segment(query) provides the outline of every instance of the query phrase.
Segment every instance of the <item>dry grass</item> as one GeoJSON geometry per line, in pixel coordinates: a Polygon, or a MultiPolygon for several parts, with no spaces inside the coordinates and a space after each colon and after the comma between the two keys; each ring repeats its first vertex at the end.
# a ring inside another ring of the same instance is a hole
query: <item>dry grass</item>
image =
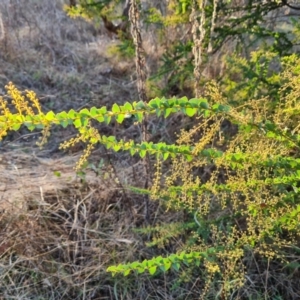
{"type": "MultiPolygon", "coordinates": [[[[172,278],[158,277],[151,282],[146,276],[132,276],[127,279],[119,277],[113,279],[105,271],[108,265],[151,257],[155,253],[143,245],[146,240],[134,233],[133,229],[144,224],[144,212],[143,203],[139,197],[130,196],[130,201],[108,168],[103,167],[101,171],[109,176],[97,176],[91,171],[87,170],[84,177],[76,175],[72,167],[79,156],[67,156],[55,159],[38,157],[32,154],[25,154],[24,148],[2,153],[0,168],[1,176],[0,253],[0,278],[1,282],[0,293],[5,299],[147,299],[178,299],[171,290],[172,278]],[[61,177],[54,176],[54,171],[60,171],[61,177]]],[[[157,220],[162,219],[162,210],[156,205],[152,204],[150,210],[157,220]]],[[[116,170],[124,175],[132,173],[131,169],[116,170]]],[[[170,220],[178,218],[177,214],[169,215],[170,220]]],[[[187,289],[181,293],[192,294],[187,289]]]]}
{"type": "Polygon", "coordinates": [[[109,177],[106,181],[87,171],[83,184],[82,179],[75,177],[72,167],[77,157],[66,157],[58,160],[40,159],[16,150],[2,155],[1,174],[2,181],[1,186],[1,241],[0,245],[1,269],[0,275],[2,284],[0,293],[7,299],[18,297],[22,299],[37,299],[39,295],[43,299],[95,299],[93,295],[109,295],[111,280],[105,269],[109,263],[118,262],[121,257],[125,260],[134,258],[140,241],[131,232],[135,220],[139,219],[138,215],[133,216],[116,184],[109,177]],[[52,174],[58,167],[61,172],[61,177],[57,177],[52,174]]]}

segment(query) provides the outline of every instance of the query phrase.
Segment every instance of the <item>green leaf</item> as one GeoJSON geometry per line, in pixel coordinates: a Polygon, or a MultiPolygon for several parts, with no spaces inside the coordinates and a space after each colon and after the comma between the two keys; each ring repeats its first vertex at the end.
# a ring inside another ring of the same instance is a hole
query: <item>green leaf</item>
{"type": "Polygon", "coordinates": [[[125,115],[123,114],[119,114],[116,116],[116,120],[120,125],[122,123],[125,117],[125,115]]]}
{"type": "Polygon", "coordinates": [[[82,126],[85,127],[88,125],[89,121],[89,119],[85,116],[81,116],[80,119],[82,126]]]}
{"type": "Polygon", "coordinates": [[[136,110],[139,110],[146,109],[146,106],[144,102],[142,101],[137,102],[139,103],[134,103],[134,106],[136,110]]]}
{"type": "Polygon", "coordinates": [[[215,104],[212,106],[212,110],[215,112],[217,112],[219,108],[220,104],[215,104]]]}
{"type": "Polygon", "coordinates": [[[218,111],[221,112],[229,112],[230,111],[230,107],[226,105],[219,105],[218,111]]]}
{"type": "Polygon", "coordinates": [[[115,274],[117,267],[115,266],[110,266],[105,270],[108,272],[114,272],[115,274]]]}
{"type": "Polygon", "coordinates": [[[125,111],[129,112],[133,110],[132,104],[128,102],[126,102],[123,107],[124,107],[125,111]]]}
{"type": "Polygon", "coordinates": [[[113,150],[116,152],[118,152],[121,148],[121,146],[117,144],[113,146],[113,150]]]}
{"type": "Polygon", "coordinates": [[[15,131],[19,130],[19,129],[21,126],[21,124],[19,123],[14,123],[11,127],[11,129],[15,131]]]}
{"type": "Polygon", "coordinates": [[[134,261],[134,262],[130,264],[130,267],[133,269],[137,269],[140,265],[141,264],[137,261],[134,261]]]}
{"type": "Polygon", "coordinates": [[[197,110],[196,108],[186,108],[186,114],[190,117],[194,116],[196,114],[197,110]]]}
{"type": "Polygon", "coordinates": [[[118,104],[114,103],[112,107],[112,111],[113,113],[117,113],[120,112],[120,106],[119,108],[118,104]]]}
{"type": "Polygon", "coordinates": [[[149,264],[149,261],[146,259],[144,260],[143,261],[141,264],[144,268],[147,268],[149,264]]]}
{"type": "Polygon", "coordinates": [[[80,119],[78,119],[80,118],[76,119],[73,121],[73,126],[74,124],[75,128],[79,128],[82,127],[82,124],[80,119]]]}
{"type": "Polygon", "coordinates": [[[170,261],[166,258],[166,260],[165,258],[163,264],[165,271],[167,271],[171,268],[171,264],[172,265],[170,261]]]}
{"type": "MultiPolygon", "coordinates": [[[[25,119],[24,116],[20,115],[18,115],[14,117],[14,121],[15,120],[18,122],[23,123],[24,119],[25,119]]],[[[4,117],[3,116],[4,120],[3,121],[6,122],[6,118],[4,117]]],[[[2,117],[1,120],[2,121],[2,117]]]]}
{"type": "Polygon", "coordinates": [[[60,120],[64,119],[68,119],[68,115],[67,112],[63,111],[57,114],[57,118],[60,120]]]}
{"type": "Polygon", "coordinates": [[[68,114],[68,117],[72,119],[76,118],[74,117],[78,115],[77,114],[73,109],[71,109],[68,114]]]}
{"type": "Polygon", "coordinates": [[[101,123],[104,122],[104,118],[103,115],[98,115],[98,117],[96,117],[96,120],[101,123]]]}
{"type": "Polygon", "coordinates": [[[136,116],[138,122],[142,122],[143,118],[143,113],[137,113],[136,116]]]}
{"type": "Polygon", "coordinates": [[[140,157],[143,158],[146,156],[147,151],[145,150],[140,150],[139,153],[140,157]]]}
{"type": "Polygon", "coordinates": [[[111,120],[111,116],[105,115],[104,116],[104,122],[108,125],[109,124],[111,120]]]}
{"type": "Polygon", "coordinates": [[[203,109],[209,109],[209,106],[207,102],[205,101],[203,101],[200,103],[200,107],[203,109]]]}
{"type": "Polygon", "coordinates": [[[59,124],[64,128],[66,128],[69,124],[68,120],[62,120],[62,122],[61,120],[59,124]]]}
{"type": "Polygon", "coordinates": [[[207,118],[211,116],[211,111],[209,110],[205,110],[203,113],[204,118],[207,118]]]}
{"type": "Polygon", "coordinates": [[[171,108],[167,108],[165,111],[164,117],[167,118],[169,116],[173,109],[171,108]]]}
{"type": "Polygon", "coordinates": [[[131,149],[129,150],[132,157],[136,152],[136,150],[132,147],[133,148],[129,148],[131,149]]]}
{"type": "Polygon", "coordinates": [[[145,271],[145,269],[141,267],[137,267],[136,269],[139,274],[146,272],[145,271]]]}
{"type": "Polygon", "coordinates": [[[187,106],[188,100],[186,97],[182,97],[184,98],[178,99],[178,103],[181,108],[185,108],[187,106]]]}
{"type": "Polygon", "coordinates": [[[173,262],[172,267],[175,271],[179,271],[180,267],[180,265],[177,261],[176,263],[174,263],[173,262]]]}
{"type": "Polygon", "coordinates": [[[124,276],[128,276],[130,274],[131,270],[132,269],[126,269],[123,273],[124,276]]]}
{"type": "Polygon", "coordinates": [[[150,107],[155,109],[159,108],[160,104],[160,100],[159,98],[155,98],[155,99],[150,100],[148,104],[149,106],[150,107]]]}
{"type": "Polygon", "coordinates": [[[149,271],[150,275],[154,275],[156,273],[157,267],[158,266],[153,266],[149,268],[149,271]]]}
{"type": "Polygon", "coordinates": [[[33,131],[35,129],[35,125],[29,122],[25,122],[24,125],[29,129],[27,130],[33,131]]]}
{"type": "Polygon", "coordinates": [[[50,111],[46,114],[45,119],[49,121],[50,121],[54,120],[55,116],[54,112],[52,111],[50,111]]]}
{"type": "Polygon", "coordinates": [[[96,107],[92,107],[90,110],[90,116],[94,118],[95,117],[99,114],[99,112],[97,108],[96,107]]]}
{"type": "Polygon", "coordinates": [[[164,161],[168,158],[170,153],[168,152],[167,152],[163,154],[163,159],[164,161]]]}
{"type": "Polygon", "coordinates": [[[90,112],[87,108],[83,108],[85,109],[80,110],[79,114],[82,116],[90,116],[90,112]]]}

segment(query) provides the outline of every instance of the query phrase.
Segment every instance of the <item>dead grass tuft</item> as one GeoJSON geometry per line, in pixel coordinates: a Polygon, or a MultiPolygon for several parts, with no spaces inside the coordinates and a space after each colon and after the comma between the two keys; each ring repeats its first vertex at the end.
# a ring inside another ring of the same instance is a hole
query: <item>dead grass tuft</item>
{"type": "MultiPolygon", "coordinates": [[[[1,155],[0,174],[2,179],[0,189],[1,193],[0,210],[0,278],[1,282],[0,293],[7,299],[37,299],[41,297],[45,299],[115,299],[125,297],[129,299],[143,299],[152,294],[154,299],[160,299],[161,295],[171,295],[170,287],[163,287],[170,284],[166,277],[158,278],[152,283],[146,276],[132,276],[127,279],[121,278],[112,279],[105,271],[108,265],[152,257],[154,251],[145,247],[144,238],[134,233],[134,228],[144,223],[144,205],[139,197],[131,195],[129,203],[127,195],[116,180],[108,166],[101,168],[101,176],[97,176],[90,170],[86,170],[84,176],[75,174],[73,168],[78,156],[67,156],[55,159],[39,157],[34,154],[26,154],[23,148],[5,152],[1,155]],[[160,287],[156,291],[156,284],[160,287]]],[[[154,202],[149,208],[158,221],[163,212],[154,202]]],[[[137,165],[127,169],[117,170],[124,181],[137,165]]],[[[176,218],[176,214],[170,214],[170,222],[176,218]]],[[[164,213],[164,221],[168,218],[164,213]]]]}

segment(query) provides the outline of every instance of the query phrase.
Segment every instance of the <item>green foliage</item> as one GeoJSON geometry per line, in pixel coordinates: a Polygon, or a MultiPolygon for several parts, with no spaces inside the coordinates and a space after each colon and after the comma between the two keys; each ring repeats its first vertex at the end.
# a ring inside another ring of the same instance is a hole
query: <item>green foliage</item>
{"type": "MultiPolygon", "coordinates": [[[[260,0],[255,0],[238,6],[230,1],[207,1],[204,8],[204,18],[201,22],[201,1],[183,0],[173,0],[165,3],[166,9],[160,9],[150,4],[141,9],[141,19],[147,26],[154,24],[149,30],[154,31],[154,35],[161,38],[158,46],[164,48],[164,53],[161,57],[158,71],[151,75],[151,80],[157,81],[164,77],[165,85],[162,92],[165,95],[173,95],[175,90],[182,91],[186,88],[190,89],[193,73],[195,54],[193,50],[193,33],[203,31],[204,37],[201,45],[202,51],[203,70],[210,57],[223,52],[234,43],[237,55],[247,55],[253,50],[264,45],[268,51],[280,56],[284,56],[295,51],[294,45],[298,44],[297,21],[293,20],[295,30],[283,30],[278,26],[267,26],[265,20],[268,20],[269,16],[285,5],[279,1],[267,1],[262,4],[260,0]],[[195,8],[199,13],[193,18],[192,8],[195,2],[195,8]],[[191,29],[195,24],[197,28],[191,29]]],[[[123,1],[117,0],[88,1],[80,0],[76,6],[64,8],[71,17],[81,16],[90,20],[95,18],[97,23],[102,15],[110,20],[124,20],[120,11],[123,1]]],[[[117,50],[121,57],[132,57],[134,53],[130,39],[121,37],[121,44],[117,50]]]]}
{"type": "MultiPolygon", "coordinates": [[[[260,61],[260,58],[254,57],[251,59],[252,63],[246,67],[248,68],[248,74],[244,74],[251,77],[253,85],[255,85],[255,78],[265,84],[276,86],[276,82],[264,82],[262,73],[267,70],[256,69],[262,67],[268,64],[268,59],[274,60],[280,56],[284,56],[290,54],[296,50],[294,46],[298,44],[298,23],[294,20],[294,30],[283,30],[279,26],[270,28],[266,24],[268,17],[264,17],[272,14],[283,6],[283,3],[279,1],[269,1],[262,4],[261,1],[250,1],[246,4],[237,5],[231,1],[208,1],[205,5],[204,9],[205,13],[202,21],[200,16],[201,8],[199,2],[196,6],[198,13],[194,20],[192,18],[192,0],[178,1],[170,1],[167,14],[161,17],[166,34],[166,38],[171,29],[175,27],[177,31],[185,31],[188,23],[196,24],[196,28],[191,30],[187,30],[185,34],[180,36],[174,40],[169,40],[166,50],[161,59],[161,64],[157,73],[152,76],[152,79],[156,80],[162,76],[166,76],[167,81],[167,85],[164,89],[163,93],[172,93],[172,89],[175,85],[179,90],[183,90],[184,86],[189,86],[191,77],[193,79],[193,61],[195,58],[195,54],[192,49],[193,43],[193,31],[198,32],[203,32],[204,36],[201,43],[202,53],[202,64],[201,69],[204,70],[210,58],[224,53],[228,52],[227,48],[232,49],[231,43],[234,47],[236,61],[241,68],[243,63],[247,65],[246,61],[242,61],[250,52],[259,47],[264,47],[264,51],[275,54],[272,58],[264,56],[265,62],[260,61]]],[[[233,61],[230,61],[228,69],[234,67],[233,61]]],[[[251,89],[251,83],[245,82],[249,89],[251,89]]],[[[206,78],[202,78],[204,83],[206,78]]]]}
{"type": "Polygon", "coordinates": [[[130,264],[121,264],[117,266],[112,266],[107,269],[107,271],[111,272],[113,276],[119,273],[123,274],[125,276],[129,275],[133,271],[139,274],[148,271],[150,275],[154,275],[160,271],[165,272],[171,269],[175,271],[179,271],[182,264],[186,266],[194,265],[198,267],[200,266],[200,262],[205,258],[207,258],[211,255],[215,253],[215,249],[211,248],[204,252],[194,252],[188,253],[184,252],[184,251],[178,254],[171,254],[170,256],[164,257],[159,256],[149,260],[145,260],[142,262],[134,262],[130,264]]]}
{"type": "MultiPolygon", "coordinates": [[[[277,26],[266,25],[269,16],[284,6],[282,1],[267,1],[262,4],[260,0],[254,0],[238,6],[231,1],[207,1],[204,8],[204,18],[201,22],[201,1],[195,1],[196,9],[199,13],[192,19],[192,9],[194,1],[190,0],[172,0],[165,4],[167,9],[161,10],[150,4],[141,9],[141,19],[147,26],[154,24],[149,30],[154,31],[154,35],[160,36],[159,47],[165,48],[158,69],[150,78],[156,82],[164,78],[163,95],[173,95],[175,91],[183,91],[191,88],[191,83],[193,79],[193,73],[195,54],[193,50],[193,32],[203,31],[204,37],[201,45],[202,53],[203,70],[210,57],[227,51],[231,44],[235,45],[236,55],[245,57],[252,51],[263,45],[268,52],[281,56],[292,54],[298,42],[298,22],[293,20],[294,30],[284,29],[277,26]],[[190,27],[198,23],[196,30],[190,27]],[[203,21],[203,25],[199,25],[203,21]]],[[[64,8],[71,17],[82,17],[99,22],[101,16],[105,16],[109,20],[124,20],[120,8],[124,1],[116,0],[103,0],[99,1],[91,0],[80,0],[76,6],[64,8]]],[[[121,58],[131,58],[134,54],[131,40],[127,37],[121,39],[121,44],[115,49],[121,58]]],[[[252,65],[248,66],[252,71],[251,75],[248,69],[248,76],[255,77],[258,81],[263,77],[260,70],[255,70],[252,65]]],[[[253,58],[253,65],[260,63],[253,58]]],[[[264,83],[276,85],[276,82],[270,83],[264,83]]],[[[251,83],[255,84],[254,78],[251,83]]]]}
{"type": "Polygon", "coordinates": [[[260,99],[263,97],[267,96],[271,97],[274,102],[278,101],[279,93],[278,93],[280,86],[283,82],[279,72],[285,59],[284,57],[280,59],[277,52],[271,52],[266,49],[261,49],[261,50],[250,53],[251,56],[249,60],[241,57],[235,54],[231,56],[227,57],[228,70],[221,81],[222,87],[227,96],[232,100],[229,102],[235,105],[246,103],[250,99],[260,99]]]}
{"type": "Polygon", "coordinates": [[[89,20],[94,19],[98,20],[100,18],[101,14],[104,14],[113,11],[114,7],[121,1],[105,0],[80,0],[78,4],[75,6],[70,7],[66,6],[65,5],[65,9],[69,16],[74,18],[79,17],[85,18],[85,19],[89,20]]]}
{"type": "Polygon", "coordinates": [[[180,41],[179,42],[175,42],[173,46],[169,46],[167,50],[162,56],[161,61],[161,65],[157,73],[150,78],[150,80],[156,81],[161,79],[165,76],[167,76],[167,85],[162,91],[163,94],[169,94],[173,88],[177,86],[182,91],[187,84],[187,83],[192,81],[192,76],[194,67],[192,57],[192,43],[188,42],[184,43],[180,41]]]}
{"type": "Polygon", "coordinates": [[[134,45],[132,40],[128,39],[123,37],[121,33],[119,33],[120,39],[121,39],[121,43],[116,45],[110,46],[108,50],[108,54],[111,55],[116,55],[121,59],[122,59],[126,58],[131,59],[135,57],[135,50],[134,45]]]}
{"type": "MultiPolygon", "coordinates": [[[[10,83],[7,87],[10,95],[17,100],[13,101],[17,104],[18,113],[11,113],[6,106],[6,102],[2,100],[2,105],[4,114],[0,118],[1,137],[5,136],[8,131],[13,130],[19,130],[23,124],[31,131],[35,129],[44,129],[44,134],[42,141],[46,140],[49,128],[53,125],[59,125],[65,128],[70,125],[72,125],[79,130],[79,136],[76,138],[64,143],[61,147],[66,148],[80,141],[87,142],[92,146],[97,143],[101,143],[109,149],[116,151],[123,150],[130,151],[131,155],[137,153],[143,158],[147,153],[161,155],[165,161],[170,156],[174,156],[181,154],[189,160],[191,160],[194,154],[192,148],[183,146],[179,147],[175,145],[167,145],[163,143],[156,144],[145,142],[136,145],[133,141],[119,141],[113,136],[106,136],[102,135],[90,125],[90,120],[95,120],[99,122],[109,124],[113,117],[119,123],[123,122],[125,118],[133,116],[136,118],[136,122],[142,122],[145,114],[149,115],[154,114],[158,116],[163,115],[167,117],[172,113],[181,112],[189,116],[202,113],[206,117],[210,115],[228,111],[229,107],[216,104],[210,107],[205,99],[191,99],[189,100],[185,97],[178,99],[161,99],[157,98],[153,99],[148,103],[141,102],[126,103],[123,105],[113,104],[112,108],[109,112],[106,107],[99,108],[93,107],[89,110],[85,108],[78,112],[72,109],[68,112],[63,111],[55,114],[52,110],[45,114],[40,111],[36,114],[25,99],[15,87],[10,83]]],[[[199,154],[208,157],[220,154],[217,152],[206,150],[199,154]]],[[[27,93],[28,99],[35,105],[35,95],[27,93]]],[[[83,159],[78,166],[79,168],[84,161],[83,159]]]]}

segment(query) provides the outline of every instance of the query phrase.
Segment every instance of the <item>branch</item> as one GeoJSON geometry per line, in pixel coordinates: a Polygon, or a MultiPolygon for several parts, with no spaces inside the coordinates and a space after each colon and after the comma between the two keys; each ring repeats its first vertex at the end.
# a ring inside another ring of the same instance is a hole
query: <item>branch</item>
{"type": "Polygon", "coordinates": [[[288,0],[282,0],[282,4],[287,6],[292,9],[299,10],[300,10],[300,7],[296,7],[291,5],[286,1],[288,0]]]}

